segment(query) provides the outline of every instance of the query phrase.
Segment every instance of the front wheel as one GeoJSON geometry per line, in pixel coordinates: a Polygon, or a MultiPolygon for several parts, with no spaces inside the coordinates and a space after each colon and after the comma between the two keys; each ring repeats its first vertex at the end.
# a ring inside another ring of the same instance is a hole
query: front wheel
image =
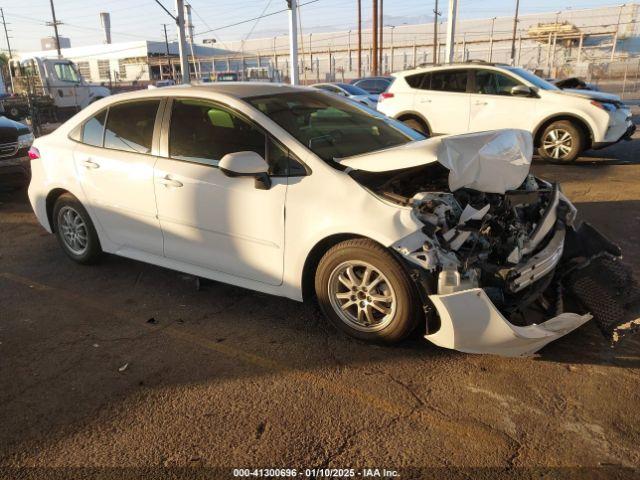
{"type": "Polygon", "coordinates": [[[316,273],[315,288],[320,307],[325,315],[335,326],[353,337],[373,342],[394,343],[406,338],[417,325],[419,307],[414,288],[407,274],[397,260],[383,247],[370,240],[364,239],[343,241],[332,248],[322,257],[316,273]]]}
{"type": "Polygon", "coordinates": [[[56,200],[53,211],[53,217],[55,232],[59,242],[65,253],[76,262],[84,264],[94,263],[102,256],[102,251],[97,233],[89,215],[77,198],[68,193],[62,195],[56,200]]]}
{"type": "Polygon", "coordinates": [[[543,159],[553,161],[571,162],[575,161],[582,151],[584,147],[585,140],[582,130],[569,121],[557,121],[546,127],[540,138],[540,145],[538,149],[538,153],[543,159]]]}

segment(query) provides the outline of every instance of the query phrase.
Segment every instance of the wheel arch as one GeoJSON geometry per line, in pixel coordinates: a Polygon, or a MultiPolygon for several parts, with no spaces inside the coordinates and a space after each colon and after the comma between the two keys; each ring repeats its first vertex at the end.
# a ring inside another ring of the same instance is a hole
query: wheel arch
{"type": "Polygon", "coordinates": [[[315,294],[315,289],[314,285],[317,268],[321,259],[326,252],[334,246],[344,241],[354,239],[367,239],[379,243],[367,236],[351,233],[338,233],[326,237],[320,240],[312,247],[307,256],[302,270],[301,287],[303,301],[307,301],[313,298],[315,294]]]}
{"type": "Polygon", "coordinates": [[[413,111],[404,111],[397,114],[394,118],[400,121],[408,120],[409,119],[413,119],[418,121],[422,123],[426,126],[428,135],[432,135],[433,131],[429,122],[423,115],[417,112],[413,111]]]}
{"type": "Polygon", "coordinates": [[[53,222],[53,212],[54,206],[58,198],[62,195],[67,193],[73,195],[71,192],[63,188],[54,188],[47,194],[45,202],[46,212],[47,218],[51,231],[55,233],[55,222],[53,222]]]}
{"type": "Polygon", "coordinates": [[[582,130],[585,135],[586,142],[584,146],[585,150],[590,148],[594,140],[594,134],[592,129],[588,122],[576,114],[568,113],[558,113],[549,116],[544,119],[538,124],[534,130],[533,138],[535,147],[539,147],[541,143],[541,136],[545,129],[551,124],[557,121],[569,121],[582,130]]]}

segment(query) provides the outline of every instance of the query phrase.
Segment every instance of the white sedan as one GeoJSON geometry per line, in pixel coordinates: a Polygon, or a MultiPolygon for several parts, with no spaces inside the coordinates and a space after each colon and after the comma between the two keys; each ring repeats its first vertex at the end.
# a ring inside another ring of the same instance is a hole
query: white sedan
{"type": "Polygon", "coordinates": [[[575,209],[556,186],[529,175],[532,141],[529,133],[513,130],[426,139],[402,124],[356,104],[313,89],[271,84],[226,83],[204,86],[172,87],[115,95],[92,104],[49,135],[37,139],[29,154],[33,164],[29,198],[38,219],[47,231],[55,233],[64,252],[77,263],[95,263],[104,251],[199,276],[297,300],[316,298],[328,319],[350,335],[369,341],[398,342],[420,327],[426,338],[440,346],[468,352],[518,355],[531,353],[595,317],[602,329],[610,335],[629,318],[612,318],[599,300],[579,285],[585,277],[606,291],[618,262],[619,250],[590,227],[573,228],[575,209]],[[569,294],[578,302],[567,312],[561,299],[569,294]]]}

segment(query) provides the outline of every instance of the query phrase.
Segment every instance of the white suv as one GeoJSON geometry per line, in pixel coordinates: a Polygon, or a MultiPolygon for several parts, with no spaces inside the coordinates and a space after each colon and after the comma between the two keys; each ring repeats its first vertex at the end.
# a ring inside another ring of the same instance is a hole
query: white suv
{"type": "Polygon", "coordinates": [[[629,108],[623,104],[617,96],[599,92],[579,90],[562,90],[522,68],[482,63],[465,63],[445,66],[421,68],[394,74],[395,80],[386,92],[379,97],[378,110],[387,115],[399,119],[409,126],[428,135],[464,133],[506,128],[516,128],[530,131],[540,155],[545,159],[572,161],[585,149],[600,148],[631,136],[635,130],[629,108]]]}

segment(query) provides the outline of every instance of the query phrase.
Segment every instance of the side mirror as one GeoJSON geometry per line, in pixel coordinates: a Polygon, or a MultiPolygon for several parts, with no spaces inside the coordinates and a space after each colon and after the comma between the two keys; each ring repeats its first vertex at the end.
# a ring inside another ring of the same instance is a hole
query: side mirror
{"type": "Polygon", "coordinates": [[[530,87],[523,85],[517,85],[511,88],[511,95],[514,96],[527,97],[532,96],[533,92],[533,91],[530,87]]]}
{"type": "Polygon", "coordinates": [[[255,178],[255,187],[258,189],[268,190],[271,186],[271,181],[268,172],[268,165],[262,156],[257,153],[250,151],[242,151],[226,154],[219,162],[218,167],[226,176],[233,177],[251,177],[255,178]]]}

